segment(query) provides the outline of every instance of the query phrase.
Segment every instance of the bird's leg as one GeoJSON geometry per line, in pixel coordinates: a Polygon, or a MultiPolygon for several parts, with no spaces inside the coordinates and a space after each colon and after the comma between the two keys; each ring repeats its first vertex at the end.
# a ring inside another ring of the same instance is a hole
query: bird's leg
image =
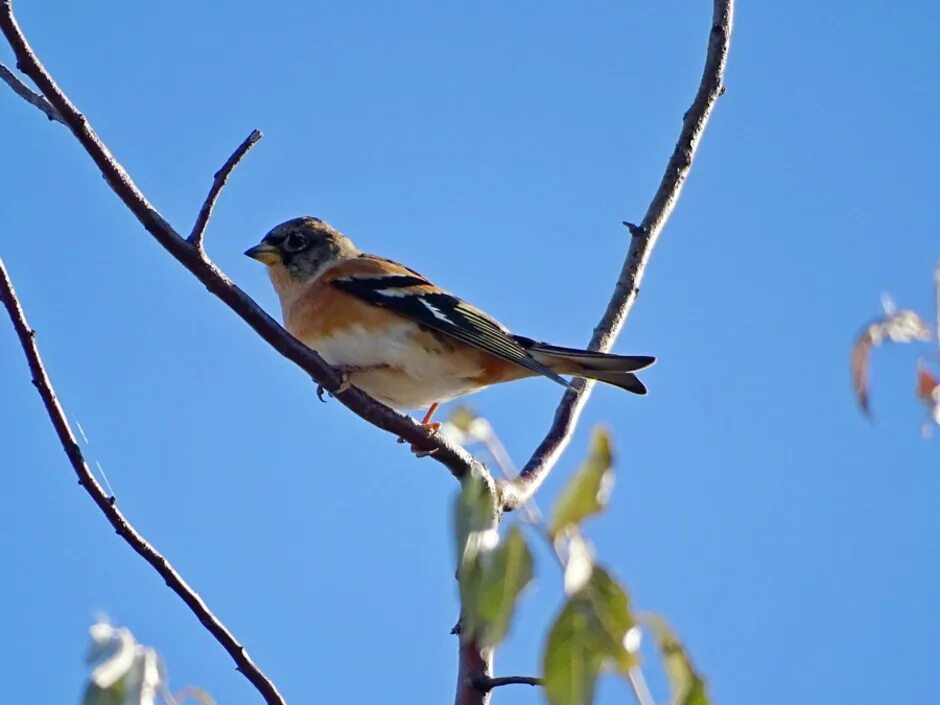
{"type": "Polygon", "coordinates": [[[340,373],[341,380],[339,385],[333,394],[341,394],[347,391],[351,387],[350,376],[353,372],[359,371],[362,368],[357,368],[345,366],[340,366],[338,369],[340,373]]]}
{"type": "Polygon", "coordinates": [[[432,403],[424,417],[421,421],[421,425],[428,427],[433,433],[439,430],[442,424],[439,422],[431,422],[431,419],[439,407],[439,402],[432,403]]]}
{"type": "MultiPolygon", "coordinates": [[[[420,422],[421,425],[429,429],[432,433],[436,433],[440,429],[442,424],[438,422],[431,422],[430,420],[440,405],[437,401],[431,405],[423,418],[420,422]]],[[[437,449],[429,451],[421,450],[412,445],[410,450],[418,457],[425,457],[434,453],[437,449]]],[[[404,443],[405,439],[398,437],[398,443],[404,443]]]]}
{"type": "MultiPolygon", "coordinates": [[[[335,365],[334,368],[340,375],[340,385],[332,392],[327,392],[332,396],[346,392],[352,386],[350,378],[352,374],[388,368],[388,365],[382,364],[377,365],[365,366],[335,365]]],[[[320,400],[326,402],[322,395],[326,391],[323,385],[317,385],[317,395],[320,400]]]]}

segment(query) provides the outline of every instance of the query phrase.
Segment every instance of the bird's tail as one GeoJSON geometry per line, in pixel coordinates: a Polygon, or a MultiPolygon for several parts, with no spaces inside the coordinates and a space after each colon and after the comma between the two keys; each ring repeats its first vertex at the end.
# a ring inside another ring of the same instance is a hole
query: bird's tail
{"type": "Polygon", "coordinates": [[[641,380],[633,373],[651,366],[657,358],[649,356],[629,356],[609,354],[556,346],[520,337],[516,338],[536,360],[559,374],[568,374],[597,380],[639,395],[644,395],[648,392],[641,380]]]}

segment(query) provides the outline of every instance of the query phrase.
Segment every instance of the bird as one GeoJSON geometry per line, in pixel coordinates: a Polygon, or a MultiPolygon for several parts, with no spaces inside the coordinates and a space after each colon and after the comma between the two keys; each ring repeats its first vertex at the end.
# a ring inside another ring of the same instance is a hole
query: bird
{"type": "Polygon", "coordinates": [[[303,216],[279,224],[243,254],[265,264],[280,303],[285,328],[342,374],[342,390],[352,385],[384,404],[400,411],[428,409],[421,423],[435,430],[441,426],[431,420],[440,403],[478,391],[491,385],[541,375],[567,388],[573,384],[562,374],[594,379],[642,396],[648,390],[634,373],[655,363],[655,357],[609,354],[553,345],[515,334],[485,312],[431,282],[421,274],[392,260],[360,251],[349,238],[320,218],[303,216]]]}

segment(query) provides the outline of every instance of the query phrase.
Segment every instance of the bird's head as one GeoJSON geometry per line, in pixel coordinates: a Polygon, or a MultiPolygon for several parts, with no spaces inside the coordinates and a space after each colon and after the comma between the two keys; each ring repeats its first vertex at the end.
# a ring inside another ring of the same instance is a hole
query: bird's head
{"type": "Polygon", "coordinates": [[[317,277],[324,269],[335,261],[357,255],[358,251],[350,240],[337,230],[322,220],[312,217],[299,217],[280,224],[267,233],[259,244],[247,250],[244,254],[257,260],[273,268],[282,268],[291,279],[297,282],[303,282],[317,277]]]}

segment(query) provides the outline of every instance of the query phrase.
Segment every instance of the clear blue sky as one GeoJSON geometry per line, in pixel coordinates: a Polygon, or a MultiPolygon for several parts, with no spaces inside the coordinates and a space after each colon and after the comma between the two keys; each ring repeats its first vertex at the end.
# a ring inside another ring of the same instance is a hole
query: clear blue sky
{"type": "MultiPolygon", "coordinates": [[[[636,607],[666,614],[685,639],[719,704],[932,701],[940,641],[937,441],[920,440],[911,350],[887,349],[875,359],[875,427],[859,417],[849,392],[846,358],[852,337],[888,290],[903,304],[929,309],[931,269],[940,254],[936,217],[939,102],[936,2],[741,3],[727,84],[681,202],[664,233],[618,351],[658,355],[645,400],[599,388],[572,446],[539,500],[546,508],[584,452],[590,427],[607,422],[618,450],[619,479],[610,513],[589,527],[601,555],[629,587],[636,607]]],[[[17,2],[19,20],[42,58],[168,220],[187,231],[216,168],[253,127],[266,137],[237,171],[208,229],[208,250],[227,273],[273,313],[277,302],[261,267],[240,254],[274,224],[300,214],[317,214],[353,236],[362,247],[402,260],[491,312],[518,332],[569,345],[584,343],[606,302],[628,242],[620,220],[639,220],[658,181],[700,74],[711,7],[705,0],[443,8],[437,3],[191,3],[17,2]]],[[[65,406],[90,437],[89,457],[104,465],[122,508],[230,626],[291,702],[447,702],[452,696],[456,655],[449,629],[456,616],[449,514],[456,483],[438,464],[416,458],[335,402],[321,405],[304,375],[276,354],[157,247],[115,198],[71,136],[5,90],[0,91],[2,227],[0,245],[65,406]]],[[[0,444],[6,485],[0,495],[5,699],[17,703],[77,703],[88,622],[100,609],[164,653],[175,685],[200,684],[222,703],[260,702],[221,649],[148,567],[118,539],[75,482],[32,387],[12,331],[0,323],[0,444]]],[[[560,392],[555,384],[532,380],[488,391],[472,399],[521,462],[542,435],[560,392]]],[[[558,571],[541,555],[538,577],[496,669],[502,674],[535,672],[543,631],[560,603],[558,571]]],[[[532,688],[500,692],[499,703],[540,703],[532,688]]],[[[627,689],[606,679],[599,702],[624,703],[627,689]]]]}

